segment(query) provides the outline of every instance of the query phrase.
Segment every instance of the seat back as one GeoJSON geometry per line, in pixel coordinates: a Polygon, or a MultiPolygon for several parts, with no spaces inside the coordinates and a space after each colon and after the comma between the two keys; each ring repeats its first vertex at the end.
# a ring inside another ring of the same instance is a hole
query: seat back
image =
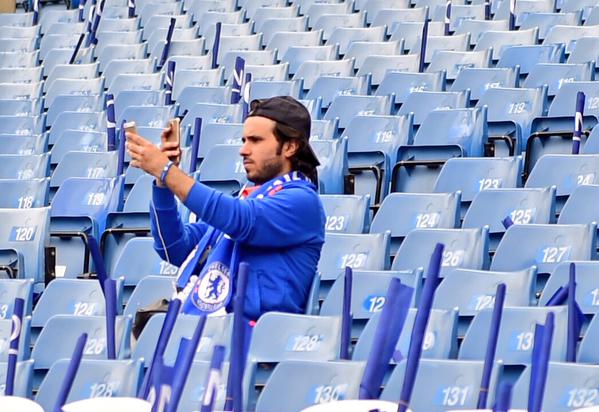
{"type": "Polygon", "coordinates": [[[348,175],[347,139],[343,139],[325,140],[312,140],[310,144],[321,165],[317,167],[319,182],[319,192],[325,194],[341,194],[345,193],[345,185],[344,176],[348,175]]]}
{"type": "Polygon", "coordinates": [[[507,68],[475,68],[465,67],[460,70],[451,86],[451,91],[461,91],[469,89],[471,92],[471,99],[476,101],[480,99],[487,89],[493,87],[514,88],[519,77],[519,73],[518,69],[513,67],[507,68]]]}
{"type": "MultiPolygon", "coordinates": [[[[599,311],[599,303],[598,294],[594,278],[597,268],[599,268],[599,262],[581,261],[575,263],[576,269],[576,300],[583,313],[593,315],[599,311]]],[[[546,306],[549,301],[558,290],[568,284],[569,279],[570,265],[573,262],[563,262],[556,266],[548,280],[539,299],[539,306],[546,306]]]]}
{"type": "Polygon", "coordinates": [[[15,179],[4,179],[0,180],[0,193],[4,193],[0,200],[0,208],[19,208],[21,209],[36,208],[47,206],[48,202],[49,178],[38,178],[36,179],[21,180],[15,179]]]}
{"type": "Polygon", "coordinates": [[[448,109],[467,108],[469,100],[469,91],[457,92],[437,92],[413,91],[407,98],[400,108],[397,114],[401,115],[405,115],[411,112],[414,112],[414,124],[419,125],[423,122],[426,116],[432,111],[436,109],[448,109]]]}
{"type": "Polygon", "coordinates": [[[324,208],[326,216],[325,230],[329,232],[362,234],[369,225],[370,219],[370,197],[367,195],[321,195],[320,198],[324,208]]]}

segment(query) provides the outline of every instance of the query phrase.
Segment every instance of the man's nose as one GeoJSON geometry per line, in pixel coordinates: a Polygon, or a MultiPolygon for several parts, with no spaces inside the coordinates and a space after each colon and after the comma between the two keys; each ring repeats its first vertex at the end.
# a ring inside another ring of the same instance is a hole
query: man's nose
{"type": "Polygon", "coordinates": [[[244,157],[249,155],[250,153],[249,149],[246,142],[242,144],[239,150],[239,154],[244,157]]]}

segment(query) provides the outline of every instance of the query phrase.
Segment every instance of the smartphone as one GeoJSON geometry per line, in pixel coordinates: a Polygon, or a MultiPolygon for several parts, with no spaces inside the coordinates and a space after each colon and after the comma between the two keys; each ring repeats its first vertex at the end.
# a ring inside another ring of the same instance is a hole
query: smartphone
{"type": "Polygon", "coordinates": [[[168,136],[168,137],[167,141],[171,142],[175,142],[180,145],[180,119],[178,118],[174,118],[169,121],[169,125],[171,129],[171,133],[168,136]]]}
{"type": "Polygon", "coordinates": [[[137,134],[136,123],[135,121],[129,121],[131,122],[126,122],[123,126],[126,131],[129,132],[136,134],[137,134]]]}

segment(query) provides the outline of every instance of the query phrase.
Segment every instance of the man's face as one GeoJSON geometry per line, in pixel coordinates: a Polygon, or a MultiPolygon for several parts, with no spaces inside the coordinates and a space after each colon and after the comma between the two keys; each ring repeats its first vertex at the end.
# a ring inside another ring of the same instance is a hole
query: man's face
{"type": "Polygon", "coordinates": [[[247,118],[244,124],[243,139],[242,137],[243,144],[240,150],[240,154],[243,158],[243,163],[248,179],[256,184],[261,184],[288,171],[289,166],[281,147],[274,134],[275,122],[267,118],[258,116],[253,116],[247,118]]]}

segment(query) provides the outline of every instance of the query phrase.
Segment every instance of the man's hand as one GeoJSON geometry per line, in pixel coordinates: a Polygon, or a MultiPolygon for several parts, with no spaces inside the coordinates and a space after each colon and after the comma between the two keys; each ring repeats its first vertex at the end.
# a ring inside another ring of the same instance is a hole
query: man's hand
{"type": "Polygon", "coordinates": [[[155,177],[156,177],[159,182],[164,167],[169,161],[168,155],[169,151],[162,150],[144,138],[134,133],[128,132],[126,133],[127,143],[127,149],[129,154],[132,159],[130,165],[141,169],[155,177]]]}
{"type": "Polygon", "coordinates": [[[175,141],[175,133],[177,132],[172,129],[172,122],[169,122],[167,126],[163,131],[161,135],[161,151],[166,154],[171,161],[178,167],[180,163],[181,159],[180,141],[175,141]]]}

